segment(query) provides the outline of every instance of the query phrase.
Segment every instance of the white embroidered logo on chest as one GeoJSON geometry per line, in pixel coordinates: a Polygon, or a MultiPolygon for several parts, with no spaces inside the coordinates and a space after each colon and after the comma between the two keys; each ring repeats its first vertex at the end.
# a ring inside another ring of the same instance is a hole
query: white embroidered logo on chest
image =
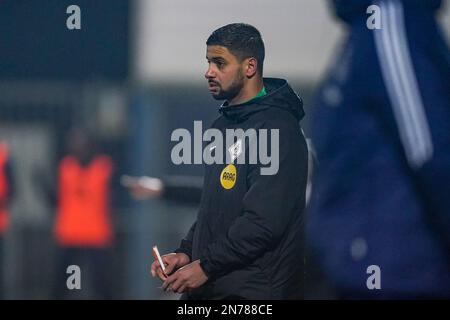
{"type": "Polygon", "coordinates": [[[240,138],[236,143],[232,144],[228,149],[228,150],[230,154],[231,162],[233,162],[236,158],[240,157],[239,156],[242,152],[242,141],[240,138]]]}

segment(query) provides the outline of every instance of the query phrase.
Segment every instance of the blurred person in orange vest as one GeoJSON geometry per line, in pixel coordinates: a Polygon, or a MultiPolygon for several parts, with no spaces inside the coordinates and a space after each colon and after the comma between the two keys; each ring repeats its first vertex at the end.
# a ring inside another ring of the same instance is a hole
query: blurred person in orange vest
{"type": "Polygon", "coordinates": [[[8,228],[9,221],[9,217],[8,206],[11,200],[12,192],[13,188],[12,181],[12,177],[9,153],[8,146],[6,142],[0,140],[0,299],[4,298],[3,266],[4,244],[4,237],[8,228]]]}
{"type": "Polygon", "coordinates": [[[57,298],[65,298],[69,290],[66,286],[66,280],[69,275],[65,272],[69,265],[76,265],[80,266],[83,283],[84,267],[89,273],[92,292],[95,299],[108,299],[110,294],[107,274],[109,249],[112,243],[113,234],[110,213],[110,182],[113,170],[113,163],[109,156],[98,153],[92,137],[84,130],[80,128],[74,128],[69,133],[67,142],[68,154],[60,161],[58,171],[58,187],[57,214],[54,232],[58,244],[61,249],[62,259],[61,258],[62,267],[59,271],[64,279],[58,282],[59,287],[63,286],[59,292],[57,298]]]}

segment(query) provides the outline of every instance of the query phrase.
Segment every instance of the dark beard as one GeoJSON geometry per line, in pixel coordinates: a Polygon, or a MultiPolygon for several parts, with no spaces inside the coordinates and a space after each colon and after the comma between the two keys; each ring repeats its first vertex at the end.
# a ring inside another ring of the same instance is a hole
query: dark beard
{"type": "Polygon", "coordinates": [[[224,90],[220,87],[219,93],[217,95],[213,95],[214,100],[225,100],[229,101],[231,100],[238,95],[241,90],[242,90],[244,83],[243,79],[244,79],[243,75],[239,73],[237,78],[234,79],[230,86],[226,91],[224,90]]]}

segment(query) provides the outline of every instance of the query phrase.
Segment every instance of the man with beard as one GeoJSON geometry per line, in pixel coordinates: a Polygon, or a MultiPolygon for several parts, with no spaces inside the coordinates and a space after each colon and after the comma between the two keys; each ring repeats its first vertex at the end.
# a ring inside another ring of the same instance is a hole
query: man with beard
{"type": "MultiPolygon", "coordinates": [[[[302,297],[303,251],[302,232],[308,157],[307,147],[299,122],[304,116],[301,100],[284,79],[263,78],[264,44],[259,31],[251,25],[239,23],[224,26],[213,32],[206,42],[208,68],[205,74],[213,99],[226,101],[219,107],[220,116],[211,126],[225,135],[226,129],[256,129],[279,130],[279,143],[268,147],[279,156],[279,167],[277,173],[265,175],[261,173],[262,163],[250,164],[233,161],[223,164],[206,164],[203,191],[197,219],[177,250],[162,257],[165,267],[165,274],[157,260],[151,265],[151,273],[164,281],[162,289],[186,294],[181,298],[194,299],[290,299],[302,297]]],[[[228,146],[224,146],[224,152],[231,152],[228,146]]]]}

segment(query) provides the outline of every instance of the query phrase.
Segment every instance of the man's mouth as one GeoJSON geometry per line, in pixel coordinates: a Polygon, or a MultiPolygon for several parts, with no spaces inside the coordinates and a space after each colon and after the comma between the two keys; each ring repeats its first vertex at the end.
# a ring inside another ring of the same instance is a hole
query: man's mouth
{"type": "Polygon", "coordinates": [[[219,85],[217,83],[213,82],[208,82],[209,88],[211,90],[215,90],[219,88],[219,85]]]}

